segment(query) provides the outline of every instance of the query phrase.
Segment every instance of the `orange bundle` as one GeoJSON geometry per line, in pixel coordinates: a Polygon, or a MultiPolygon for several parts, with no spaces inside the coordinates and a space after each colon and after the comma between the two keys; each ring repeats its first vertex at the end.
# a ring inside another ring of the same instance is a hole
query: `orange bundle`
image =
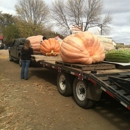
{"type": "Polygon", "coordinates": [[[41,54],[40,49],[40,44],[42,40],[43,36],[42,35],[39,35],[35,36],[31,36],[26,39],[30,40],[31,48],[32,46],[34,54],[41,54]]]}
{"type": "Polygon", "coordinates": [[[60,55],[63,61],[71,63],[75,63],[90,64],[94,63],[101,62],[103,61],[105,57],[104,48],[96,36],[86,31],[87,32],[79,32],[79,33],[68,36],[67,37],[63,39],[63,41],[61,45],[60,55]]]}
{"type": "Polygon", "coordinates": [[[43,52],[41,53],[47,56],[55,56],[59,54],[60,52],[60,43],[54,38],[49,38],[48,40],[44,40],[41,45],[40,47],[40,51],[43,52]]]}

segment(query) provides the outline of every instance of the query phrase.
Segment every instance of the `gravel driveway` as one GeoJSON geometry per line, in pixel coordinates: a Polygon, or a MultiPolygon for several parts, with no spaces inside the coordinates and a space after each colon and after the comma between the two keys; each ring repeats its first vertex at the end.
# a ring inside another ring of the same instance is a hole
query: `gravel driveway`
{"type": "Polygon", "coordinates": [[[17,62],[10,62],[8,56],[8,50],[0,50],[0,130],[130,130],[130,111],[129,111],[117,102],[112,99],[106,95],[102,95],[102,98],[93,109],[83,109],[76,105],[72,97],[64,97],[58,93],[56,86],[56,79],[57,73],[43,68],[39,66],[30,67],[29,76],[29,80],[20,80],[20,67],[17,62]]]}

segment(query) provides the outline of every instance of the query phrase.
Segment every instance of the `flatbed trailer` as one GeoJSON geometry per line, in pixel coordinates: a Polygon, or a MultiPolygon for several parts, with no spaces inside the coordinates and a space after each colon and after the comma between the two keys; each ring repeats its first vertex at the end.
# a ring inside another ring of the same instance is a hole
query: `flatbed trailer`
{"type": "Polygon", "coordinates": [[[78,105],[83,108],[92,108],[95,104],[96,102],[100,100],[101,95],[103,91],[116,100],[130,111],[130,66],[123,67],[119,65],[114,64],[104,63],[105,62],[89,65],[77,64],[73,64],[67,63],[62,61],[60,57],[52,57],[42,56],[42,59],[35,55],[31,56],[37,61],[39,61],[42,66],[51,70],[54,70],[58,72],[57,81],[57,87],[60,94],[64,96],[69,96],[73,95],[74,99],[77,104],[78,105]]]}

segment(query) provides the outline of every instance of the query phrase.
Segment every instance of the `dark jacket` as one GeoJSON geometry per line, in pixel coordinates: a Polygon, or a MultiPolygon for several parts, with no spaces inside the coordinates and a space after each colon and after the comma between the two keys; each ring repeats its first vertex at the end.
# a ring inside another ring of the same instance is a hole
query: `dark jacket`
{"type": "Polygon", "coordinates": [[[33,55],[33,50],[30,46],[28,50],[25,50],[22,46],[21,53],[21,59],[24,60],[30,60],[31,58],[32,53],[33,55]]]}

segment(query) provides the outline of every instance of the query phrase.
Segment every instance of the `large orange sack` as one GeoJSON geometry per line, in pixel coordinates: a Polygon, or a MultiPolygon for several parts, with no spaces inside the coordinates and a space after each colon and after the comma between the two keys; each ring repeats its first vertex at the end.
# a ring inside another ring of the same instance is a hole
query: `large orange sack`
{"type": "Polygon", "coordinates": [[[89,32],[85,31],[87,32],[78,32],[80,33],[70,35],[63,39],[63,41],[61,45],[60,52],[61,57],[63,61],[71,63],[75,63],[90,64],[94,63],[101,62],[103,61],[105,57],[104,48],[100,42],[97,37],[89,32]]]}
{"type": "Polygon", "coordinates": [[[59,54],[60,52],[60,43],[54,38],[50,38],[47,40],[42,41],[42,43],[40,47],[40,50],[43,55],[50,56],[55,56],[59,54]]]}
{"type": "Polygon", "coordinates": [[[31,48],[32,46],[34,54],[41,54],[40,48],[40,44],[42,40],[43,36],[42,35],[39,35],[35,36],[31,36],[26,39],[30,40],[31,48]]]}

